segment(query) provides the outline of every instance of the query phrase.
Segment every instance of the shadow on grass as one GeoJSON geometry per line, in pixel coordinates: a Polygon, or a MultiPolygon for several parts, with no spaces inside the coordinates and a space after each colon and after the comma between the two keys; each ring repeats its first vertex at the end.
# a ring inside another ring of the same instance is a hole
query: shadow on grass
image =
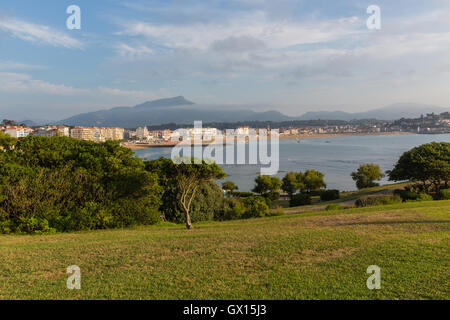
{"type": "Polygon", "coordinates": [[[335,224],[338,226],[342,226],[363,225],[387,225],[406,224],[431,224],[442,223],[449,224],[450,220],[424,220],[416,221],[404,220],[400,220],[398,221],[383,221],[363,222],[342,223],[335,224]]]}

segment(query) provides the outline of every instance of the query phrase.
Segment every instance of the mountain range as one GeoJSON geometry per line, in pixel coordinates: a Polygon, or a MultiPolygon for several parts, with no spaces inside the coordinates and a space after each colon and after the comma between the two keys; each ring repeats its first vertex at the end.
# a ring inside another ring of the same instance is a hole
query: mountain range
{"type": "Polygon", "coordinates": [[[329,111],[308,112],[298,117],[287,116],[277,111],[258,112],[246,109],[235,109],[228,106],[196,104],[181,96],[177,97],[150,101],[131,107],[120,107],[75,115],[71,117],[57,122],[59,124],[74,126],[120,127],[133,128],[140,126],[169,123],[186,124],[198,120],[205,122],[228,122],[251,121],[275,121],[273,122],[296,120],[347,120],[345,121],[364,119],[393,120],[403,118],[416,118],[423,114],[434,112],[438,113],[449,111],[450,109],[433,106],[408,103],[402,104],[397,104],[386,107],[358,113],[351,113],[340,111],[329,111]]]}

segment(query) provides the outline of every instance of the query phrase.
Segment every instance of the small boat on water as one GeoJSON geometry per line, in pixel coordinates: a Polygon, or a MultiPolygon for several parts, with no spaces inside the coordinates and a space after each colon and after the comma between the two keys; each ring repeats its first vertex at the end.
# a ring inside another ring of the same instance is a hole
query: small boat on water
{"type": "Polygon", "coordinates": [[[295,139],[297,140],[297,143],[300,143],[301,142],[300,138],[295,139]]]}

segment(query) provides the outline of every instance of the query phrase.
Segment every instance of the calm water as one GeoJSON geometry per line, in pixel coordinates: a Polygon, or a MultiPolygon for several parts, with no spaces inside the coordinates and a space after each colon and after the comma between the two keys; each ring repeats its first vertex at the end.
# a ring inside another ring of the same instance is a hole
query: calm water
{"type": "MultiPolygon", "coordinates": [[[[299,143],[294,139],[280,139],[280,167],[278,177],[283,177],[287,171],[304,171],[308,169],[315,169],[325,174],[325,178],[328,188],[342,190],[352,190],[356,189],[354,181],[350,177],[351,172],[356,170],[360,164],[372,162],[380,165],[383,171],[392,169],[394,165],[402,153],[416,146],[433,141],[440,142],[450,142],[450,134],[441,135],[396,135],[374,136],[362,136],[304,139],[299,143]]],[[[223,169],[228,173],[227,179],[236,183],[241,191],[250,191],[254,185],[254,180],[259,172],[259,165],[222,165],[223,169]]],[[[156,159],[160,157],[170,157],[172,148],[151,148],[147,149],[134,150],[137,156],[147,159],[156,159]]],[[[225,148],[233,148],[232,145],[225,148]]],[[[387,182],[386,178],[382,184],[387,182]]]]}

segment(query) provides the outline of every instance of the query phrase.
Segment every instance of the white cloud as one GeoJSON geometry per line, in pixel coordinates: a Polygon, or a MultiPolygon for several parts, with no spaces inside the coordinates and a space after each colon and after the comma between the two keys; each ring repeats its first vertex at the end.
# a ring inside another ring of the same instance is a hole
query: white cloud
{"type": "Polygon", "coordinates": [[[113,88],[102,86],[90,89],[88,88],[76,88],[62,84],[54,84],[43,80],[33,79],[30,75],[22,73],[0,72],[0,91],[3,92],[17,94],[43,94],[57,96],[69,96],[100,97],[111,96],[125,98],[135,101],[137,101],[156,99],[160,96],[150,92],[136,90],[125,90],[118,88],[113,88]]]}
{"type": "Polygon", "coordinates": [[[134,46],[129,45],[124,43],[118,43],[116,47],[117,52],[120,56],[128,59],[132,59],[141,58],[150,55],[154,53],[154,50],[144,45],[134,46]]]}
{"type": "Polygon", "coordinates": [[[116,34],[128,36],[143,37],[161,45],[173,48],[190,48],[206,50],[216,42],[235,37],[247,37],[264,43],[270,48],[278,49],[301,44],[312,44],[332,41],[358,33],[358,28],[353,18],[314,23],[300,23],[292,21],[275,22],[268,19],[264,12],[254,12],[237,16],[224,23],[195,23],[187,25],[163,24],[155,24],[138,21],[122,23],[124,30],[116,34]]]}
{"type": "Polygon", "coordinates": [[[0,90],[4,92],[13,93],[41,93],[53,95],[71,96],[88,93],[88,90],[84,89],[79,89],[64,85],[60,84],[55,84],[47,82],[42,80],[38,80],[34,79],[29,75],[21,73],[16,73],[0,72],[0,90]]]}
{"type": "Polygon", "coordinates": [[[127,97],[135,99],[150,100],[159,98],[159,96],[148,92],[136,90],[126,90],[115,88],[104,87],[100,86],[94,91],[103,94],[116,96],[127,97]]]}
{"type": "Polygon", "coordinates": [[[4,70],[2,71],[9,70],[33,70],[46,69],[47,67],[39,65],[35,65],[22,63],[13,61],[1,61],[0,59],[0,70],[4,70]]]}
{"type": "Polygon", "coordinates": [[[20,39],[36,43],[45,43],[56,47],[75,48],[79,49],[83,47],[82,42],[64,33],[43,25],[35,24],[9,17],[1,17],[0,22],[0,29],[20,39]]]}

